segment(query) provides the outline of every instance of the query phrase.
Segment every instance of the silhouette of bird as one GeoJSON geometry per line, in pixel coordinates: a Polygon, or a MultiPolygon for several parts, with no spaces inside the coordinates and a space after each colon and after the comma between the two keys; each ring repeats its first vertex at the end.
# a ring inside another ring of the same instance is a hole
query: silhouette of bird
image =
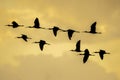
{"type": "Polygon", "coordinates": [[[41,29],[39,28],[44,29],[46,28],[41,27],[39,21],[39,19],[37,17],[34,21],[34,26],[29,26],[26,28],[32,28],[41,29]]]}
{"type": "Polygon", "coordinates": [[[20,25],[15,21],[13,21],[12,24],[5,25],[8,26],[15,28],[19,27],[23,27],[25,25],[20,25]]]}
{"type": "Polygon", "coordinates": [[[101,34],[101,32],[96,32],[96,26],[97,22],[94,22],[91,26],[91,27],[90,31],[83,31],[86,33],[99,34],[101,34]]]}
{"type": "Polygon", "coordinates": [[[78,40],[76,44],[76,49],[74,50],[70,50],[73,51],[78,52],[82,52],[82,50],[80,50],[80,46],[81,40],[78,40]]]}
{"type": "Polygon", "coordinates": [[[42,52],[45,44],[50,45],[49,43],[45,43],[47,42],[43,40],[38,41],[40,42],[33,42],[35,43],[39,43],[39,46],[41,50],[42,52]]]}
{"type": "Polygon", "coordinates": [[[30,38],[26,35],[25,34],[21,34],[21,37],[17,37],[17,38],[21,38],[25,41],[27,42],[27,39],[33,39],[31,38],[30,38]]]}
{"type": "Polygon", "coordinates": [[[93,52],[95,53],[99,53],[99,55],[101,59],[102,61],[104,57],[104,54],[111,54],[109,53],[104,50],[100,50],[99,52],[93,52]]]}
{"type": "Polygon", "coordinates": [[[95,56],[91,54],[90,54],[88,49],[85,49],[84,52],[84,54],[78,54],[80,55],[84,55],[83,62],[84,63],[86,63],[90,55],[91,56],[95,56]]]}
{"type": "Polygon", "coordinates": [[[56,38],[57,35],[58,30],[63,30],[59,28],[60,27],[55,26],[52,28],[48,28],[48,30],[53,30],[53,33],[56,38]]]}
{"type": "Polygon", "coordinates": [[[74,32],[81,33],[79,31],[71,30],[73,29],[69,29],[67,30],[61,30],[64,32],[68,32],[68,37],[70,41],[74,32]]]}

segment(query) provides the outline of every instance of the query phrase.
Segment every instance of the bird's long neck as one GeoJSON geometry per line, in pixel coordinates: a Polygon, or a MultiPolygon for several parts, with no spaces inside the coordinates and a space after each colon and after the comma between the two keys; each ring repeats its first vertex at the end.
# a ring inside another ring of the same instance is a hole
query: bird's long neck
{"type": "Polygon", "coordinates": [[[90,33],[90,31],[84,31],[82,32],[89,33],[90,33]]]}
{"type": "Polygon", "coordinates": [[[16,37],[19,38],[23,38],[21,37],[16,37]]]}
{"type": "Polygon", "coordinates": [[[29,26],[26,28],[35,28],[33,26],[29,26]]]}
{"type": "Polygon", "coordinates": [[[39,42],[33,42],[36,43],[41,43],[39,42]]]}

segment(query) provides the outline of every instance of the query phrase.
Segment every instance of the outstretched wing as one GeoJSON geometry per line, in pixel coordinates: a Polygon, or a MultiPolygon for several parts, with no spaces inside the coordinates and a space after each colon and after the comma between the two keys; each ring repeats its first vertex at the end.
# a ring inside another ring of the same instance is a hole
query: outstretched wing
{"type": "Polygon", "coordinates": [[[87,59],[88,61],[89,55],[84,55],[83,62],[84,63],[86,63],[87,59]]]}
{"type": "Polygon", "coordinates": [[[75,31],[69,30],[68,31],[68,36],[71,41],[72,36],[74,32],[75,31]]]}
{"type": "Polygon", "coordinates": [[[27,38],[23,37],[23,40],[27,42],[27,38]]]}
{"type": "Polygon", "coordinates": [[[103,53],[99,53],[99,55],[101,59],[102,61],[104,57],[104,54],[103,53]]]}
{"type": "Polygon", "coordinates": [[[39,25],[40,27],[39,19],[37,17],[34,22],[34,27],[36,28],[40,28],[39,25]]]}
{"type": "Polygon", "coordinates": [[[91,29],[90,32],[92,33],[96,33],[96,22],[95,22],[91,25],[91,29]]]}
{"type": "Polygon", "coordinates": [[[59,29],[58,27],[54,27],[53,30],[54,37],[55,36],[57,36],[57,33],[59,29]]]}
{"type": "Polygon", "coordinates": [[[39,46],[41,50],[42,51],[43,51],[43,47],[44,45],[40,43],[39,42],[39,46]]]}
{"type": "Polygon", "coordinates": [[[80,39],[76,44],[76,51],[80,51],[80,39]]]}

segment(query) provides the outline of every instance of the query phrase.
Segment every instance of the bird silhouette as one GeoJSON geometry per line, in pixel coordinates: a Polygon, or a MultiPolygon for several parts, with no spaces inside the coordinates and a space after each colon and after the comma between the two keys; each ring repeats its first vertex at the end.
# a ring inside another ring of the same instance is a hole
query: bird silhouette
{"type": "Polygon", "coordinates": [[[27,42],[27,39],[33,39],[31,38],[30,38],[26,35],[25,34],[21,34],[21,37],[17,37],[17,38],[21,38],[25,41],[27,42]]]}
{"type": "Polygon", "coordinates": [[[35,43],[39,43],[39,46],[41,50],[42,52],[45,44],[50,45],[49,43],[45,43],[47,42],[43,40],[38,41],[40,42],[33,42],[35,43]]]}
{"type": "Polygon", "coordinates": [[[58,30],[63,30],[59,28],[60,27],[55,26],[52,28],[48,28],[48,30],[53,30],[53,33],[56,38],[57,35],[58,30]]]}
{"type": "Polygon", "coordinates": [[[74,32],[81,33],[79,31],[71,30],[73,29],[70,29],[66,30],[62,30],[63,32],[67,32],[68,33],[68,37],[70,41],[74,32]]]}
{"type": "Polygon", "coordinates": [[[80,46],[81,40],[78,40],[76,44],[76,49],[74,50],[70,50],[73,51],[78,52],[82,52],[82,50],[80,50],[80,46]]]}
{"type": "Polygon", "coordinates": [[[99,34],[101,34],[101,32],[96,32],[96,26],[97,22],[94,22],[91,26],[91,27],[90,31],[83,31],[86,33],[99,34]]]}
{"type": "Polygon", "coordinates": [[[102,61],[104,57],[104,54],[111,54],[109,53],[104,50],[100,50],[99,52],[93,52],[95,53],[99,53],[99,55],[101,59],[102,61]]]}
{"type": "Polygon", "coordinates": [[[78,54],[80,55],[84,55],[83,62],[84,63],[86,63],[90,55],[91,56],[95,56],[91,54],[90,54],[88,49],[85,49],[84,52],[84,54],[78,54]]]}
{"type": "Polygon", "coordinates": [[[39,21],[39,19],[37,17],[34,21],[34,26],[29,26],[26,28],[31,28],[42,29],[46,29],[42,27],[41,28],[39,21]]]}
{"type": "Polygon", "coordinates": [[[5,25],[8,26],[15,28],[19,27],[23,27],[25,25],[20,25],[15,21],[13,21],[12,24],[5,25]]]}

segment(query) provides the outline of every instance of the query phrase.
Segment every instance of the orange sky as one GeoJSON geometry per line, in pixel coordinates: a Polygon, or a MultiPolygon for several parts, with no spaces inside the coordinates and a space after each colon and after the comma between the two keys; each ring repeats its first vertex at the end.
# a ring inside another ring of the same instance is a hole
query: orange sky
{"type": "Polygon", "coordinates": [[[10,0],[2,0],[0,4],[0,13],[1,18],[0,25],[0,74],[0,80],[37,80],[74,80],[72,79],[79,80],[120,80],[120,66],[119,62],[120,60],[119,56],[120,51],[119,47],[120,43],[120,34],[119,29],[120,23],[119,25],[120,18],[119,13],[120,15],[120,9],[119,0],[90,0],[92,1],[86,0],[59,0],[61,1],[55,0],[36,0],[34,3],[33,0],[19,0],[21,1],[14,0],[8,1],[10,0]],[[72,40],[68,40],[67,33],[58,32],[57,38],[53,36],[52,31],[42,30],[24,28],[33,24],[34,18],[38,17],[40,21],[41,26],[48,28],[54,26],[58,26],[63,29],[72,29],[79,30],[80,32],[85,30],[89,30],[91,24],[95,21],[97,21],[97,31],[102,32],[102,34],[96,35],[82,33],[78,33],[74,34],[72,40]],[[91,53],[95,51],[100,49],[104,49],[111,53],[110,55],[106,55],[102,62],[97,54],[95,57],[90,57],[87,63],[85,64],[82,63],[82,56],[77,56],[77,54],[68,50],[74,49],[76,42],[81,39],[81,47],[83,50],[87,48],[89,49],[91,53]],[[39,39],[44,39],[52,45],[45,46],[45,51],[41,52],[37,44],[32,44],[32,42],[41,40],[39,39]],[[9,24],[14,20],[21,24],[25,25],[24,27],[13,29],[9,27],[5,26],[5,25],[9,24]],[[27,43],[20,39],[15,38],[21,34],[26,34],[33,39],[28,41],[27,43]]]}

